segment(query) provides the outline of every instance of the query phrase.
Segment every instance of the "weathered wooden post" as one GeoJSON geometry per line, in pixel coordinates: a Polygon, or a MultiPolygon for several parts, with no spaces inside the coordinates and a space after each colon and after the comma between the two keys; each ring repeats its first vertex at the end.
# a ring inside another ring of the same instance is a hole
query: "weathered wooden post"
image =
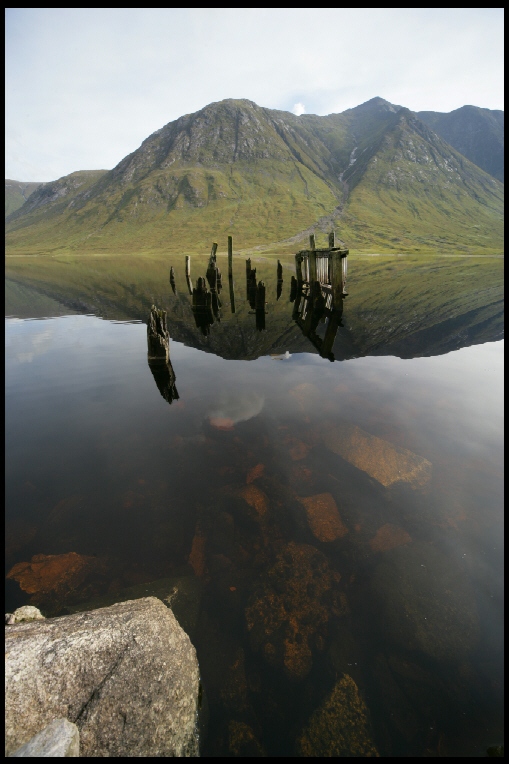
{"type": "Polygon", "coordinates": [[[335,248],[335,232],[333,231],[329,233],[329,249],[335,248]]]}
{"type": "Polygon", "coordinates": [[[232,240],[232,236],[228,236],[228,277],[231,278],[233,277],[233,255],[232,240]]]}
{"type": "Polygon", "coordinates": [[[186,278],[190,279],[191,275],[190,264],[191,266],[191,260],[190,256],[185,256],[185,272],[186,278]]]}
{"type": "Polygon", "coordinates": [[[295,256],[296,264],[296,277],[298,282],[301,283],[303,282],[302,263],[302,256],[298,254],[295,256]]]}
{"type": "Polygon", "coordinates": [[[211,253],[210,258],[211,261],[215,261],[216,259],[216,253],[218,245],[218,244],[214,242],[212,245],[211,253]]]}
{"type": "Polygon", "coordinates": [[[342,254],[341,260],[342,268],[342,294],[346,296],[348,294],[346,290],[347,267],[347,252],[346,254],[342,254]]]}
{"type": "Polygon", "coordinates": [[[174,269],[172,266],[170,269],[170,283],[173,293],[176,294],[176,289],[175,276],[174,269]]]}
{"type": "Polygon", "coordinates": [[[260,281],[256,287],[255,296],[255,302],[256,324],[257,329],[261,331],[265,329],[265,285],[263,281],[260,281]]]}
{"type": "Polygon", "coordinates": [[[293,274],[291,277],[290,296],[289,298],[290,302],[294,302],[296,298],[297,294],[297,283],[298,283],[296,278],[293,274]]]}
{"type": "Polygon", "coordinates": [[[234,290],[233,277],[229,277],[229,289],[230,299],[231,311],[233,315],[235,312],[235,294],[234,290]]]}
{"type": "Polygon", "coordinates": [[[246,277],[249,278],[251,271],[251,259],[249,258],[247,259],[246,260],[246,277]]]}
{"type": "Polygon", "coordinates": [[[260,281],[257,286],[256,290],[255,303],[255,310],[261,310],[265,311],[265,285],[263,281],[260,281]]]}
{"type": "Polygon", "coordinates": [[[282,281],[283,279],[283,271],[282,266],[280,261],[278,259],[277,264],[277,279],[278,281],[282,281]]]}
{"type": "Polygon", "coordinates": [[[341,325],[342,307],[342,302],[340,310],[333,310],[330,316],[323,340],[321,351],[321,355],[328,358],[332,361],[334,361],[334,357],[332,354],[332,350],[339,326],[341,325]]]}
{"type": "Polygon", "coordinates": [[[313,248],[309,253],[309,281],[311,285],[314,285],[317,280],[317,259],[316,252],[313,248]]]}
{"type": "Polygon", "coordinates": [[[152,305],[149,320],[147,326],[148,360],[149,364],[156,364],[167,363],[169,359],[169,334],[166,324],[166,311],[161,310],[152,305]]]}
{"type": "Polygon", "coordinates": [[[315,234],[311,234],[309,238],[310,244],[310,249],[311,251],[315,251],[316,247],[315,242],[315,234]]]}
{"type": "Polygon", "coordinates": [[[340,252],[331,253],[332,265],[331,281],[332,295],[332,307],[336,310],[342,310],[343,279],[342,278],[342,258],[340,252]]]}

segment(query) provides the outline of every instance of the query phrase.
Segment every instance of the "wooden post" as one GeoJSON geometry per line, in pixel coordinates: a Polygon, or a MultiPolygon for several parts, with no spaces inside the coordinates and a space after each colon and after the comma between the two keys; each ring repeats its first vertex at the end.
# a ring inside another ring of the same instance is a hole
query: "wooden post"
{"type": "Polygon", "coordinates": [[[218,245],[218,244],[214,242],[212,245],[211,253],[210,257],[211,261],[216,259],[216,253],[218,245]]]}
{"type": "Polygon", "coordinates": [[[336,252],[331,254],[332,266],[331,282],[332,292],[332,307],[336,310],[342,310],[342,296],[343,290],[342,267],[342,260],[340,252],[336,252]]]}
{"type": "Polygon", "coordinates": [[[186,278],[190,278],[191,273],[190,268],[190,256],[186,256],[185,259],[185,270],[186,278]]]}
{"type": "Polygon", "coordinates": [[[257,286],[256,290],[255,303],[255,307],[256,311],[261,310],[265,311],[265,285],[263,281],[260,281],[257,286]]]}
{"type": "Polygon", "coordinates": [[[323,340],[321,356],[328,357],[331,361],[335,360],[332,354],[332,350],[339,326],[340,326],[342,311],[342,302],[340,310],[333,310],[330,316],[323,340]]]}
{"type": "Polygon", "coordinates": [[[313,250],[309,254],[309,281],[311,285],[314,285],[317,280],[317,259],[316,252],[313,247],[313,250]]]}
{"type": "Polygon", "coordinates": [[[166,363],[169,359],[169,341],[170,339],[166,323],[166,311],[158,309],[152,304],[149,320],[147,325],[148,359],[149,364],[156,363],[166,363]]]}
{"type": "Polygon", "coordinates": [[[235,312],[235,298],[234,287],[233,278],[229,276],[229,291],[230,299],[231,311],[233,315],[235,312]]]}
{"type": "Polygon", "coordinates": [[[329,233],[329,248],[335,248],[335,232],[333,231],[329,233]]]}
{"type": "Polygon", "coordinates": [[[347,295],[346,287],[347,269],[347,254],[343,255],[341,259],[342,271],[342,293],[343,295],[347,295]]]}
{"type": "Polygon", "coordinates": [[[302,265],[302,256],[300,255],[295,255],[296,265],[296,277],[298,282],[301,283],[303,282],[302,265]]]}
{"type": "Polygon", "coordinates": [[[277,262],[277,280],[279,281],[283,280],[283,271],[282,266],[279,260],[277,262]]]}
{"type": "Polygon", "coordinates": [[[315,234],[311,234],[309,238],[310,242],[310,249],[311,251],[315,251],[316,246],[315,245],[315,234]]]}
{"type": "Polygon", "coordinates": [[[233,262],[232,264],[233,257],[232,240],[232,236],[228,236],[228,277],[231,278],[233,277],[233,262]]]}
{"type": "Polygon", "coordinates": [[[251,259],[249,258],[247,259],[246,260],[246,276],[249,277],[251,272],[251,259]]]}
{"type": "Polygon", "coordinates": [[[289,298],[290,302],[294,302],[297,295],[297,281],[296,277],[292,275],[291,278],[290,296],[289,298]]]}

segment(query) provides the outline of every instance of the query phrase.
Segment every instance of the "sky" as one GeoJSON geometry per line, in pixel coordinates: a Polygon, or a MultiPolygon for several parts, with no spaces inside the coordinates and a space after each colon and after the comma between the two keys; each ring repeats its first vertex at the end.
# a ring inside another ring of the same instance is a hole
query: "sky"
{"type": "Polygon", "coordinates": [[[156,130],[179,117],[226,98],[246,98],[264,107],[322,115],[341,112],[377,96],[415,111],[426,110],[448,112],[467,104],[503,110],[503,9],[284,9],[172,8],[168,9],[54,8],[6,8],[6,179],[49,182],[77,170],[111,169],[156,130]]]}

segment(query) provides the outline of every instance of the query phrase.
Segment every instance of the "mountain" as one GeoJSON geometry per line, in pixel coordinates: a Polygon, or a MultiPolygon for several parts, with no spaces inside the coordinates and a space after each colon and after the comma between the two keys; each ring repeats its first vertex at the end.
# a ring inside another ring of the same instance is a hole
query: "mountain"
{"type": "Polygon", "coordinates": [[[504,179],[504,112],[499,110],[491,110],[470,105],[466,105],[449,113],[426,111],[417,112],[418,117],[430,127],[448,143],[474,163],[503,183],[504,179]]]}
{"type": "Polygon", "coordinates": [[[334,225],[351,248],[375,251],[499,251],[502,246],[503,185],[456,151],[410,111],[376,97],[356,108],[328,116],[302,115],[267,109],[246,100],[224,100],[175,120],[154,133],[111,171],[79,172],[40,187],[6,222],[8,252],[113,252],[140,253],[200,251],[231,234],[236,248],[270,247],[278,251],[292,251],[313,231],[324,234],[334,225]]]}
{"type": "Polygon", "coordinates": [[[6,217],[21,207],[26,202],[28,198],[41,184],[36,182],[22,182],[9,179],[5,179],[5,217],[6,217]]]}

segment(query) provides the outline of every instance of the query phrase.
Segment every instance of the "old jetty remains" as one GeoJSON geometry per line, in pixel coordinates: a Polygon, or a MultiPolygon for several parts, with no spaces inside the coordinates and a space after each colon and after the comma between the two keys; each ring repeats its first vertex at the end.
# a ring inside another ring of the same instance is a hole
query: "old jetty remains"
{"type": "Polygon", "coordinates": [[[343,300],[346,296],[347,258],[349,251],[343,243],[337,247],[335,233],[331,232],[329,236],[329,247],[317,249],[314,234],[310,235],[310,245],[309,249],[299,251],[295,256],[296,266],[296,279],[292,278],[290,300],[294,303],[293,318],[318,351],[321,356],[334,361],[332,349],[343,311],[343,300]],[[326,324],[325,331],[317,333],[318,323],[326,324]]]}

